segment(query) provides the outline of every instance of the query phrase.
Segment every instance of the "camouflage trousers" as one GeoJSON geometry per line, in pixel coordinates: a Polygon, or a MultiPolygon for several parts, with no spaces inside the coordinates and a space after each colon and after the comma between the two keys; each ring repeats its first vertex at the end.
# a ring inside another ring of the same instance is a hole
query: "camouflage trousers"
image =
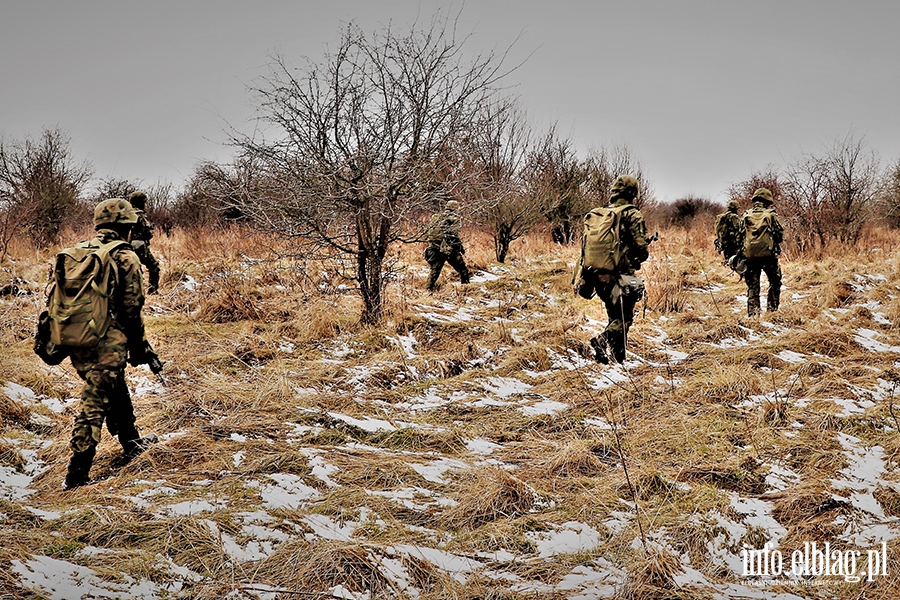
{"type": "Polygon", "coordinates": [[[442,252],[438,246],[434,245],[429,245],[425,251],[425,259],[430,267],[430,273],[427,285],[428,291],[433,291],[435,287],[445,262],[448,262],[456,271],[459,275],[462,283],[467,284],[470,280],[470,274],[463,257],[463,253],[460,250],[454,249],[448,254],[442,252]]]}
{"type": "Polygon", "coordinates": [[[131,399],[124,376],[128,351],[128,338],[116,325],[108,329],[105,335],[96,346],[81,348],[71,348],[70,359],[73,366],[85,383],[81,393],[81,411],[76,417],[70,445],[75,452],[82,452],[95,447],[100,441],[101,430],[105,419],[110,434],[119,436],[120,443],[139,437],[135,425],[135,417],[131,399]]]}
{"type": "Polygon", "coordinates": [[[634,318],[634,310],[638,299],[632,296],[621,295],[614,299],[613,294],[614,281],[606,283],[600,281],[595,288],[598,296],[604,303],[607,312],[608,322],[604,334],[616,360],[620,362],[624,362],[628,334],[634,318]]]}
{"type": "Polygon", "coordinates": [[[779,308],[782,279],[782,275],[777,256],[769,258],[746,259],[746,271],[744,276],[748,287],[747,298],[747,306],[748,316],[755,316],[760,314],[761,273],[765,272],[769,285],[767,296],[767,311],[772,312],[779,308]]]}
{"type": "Polygon", "coordinates": [[[141,263],[147,268],[148,274],[148,292],[152,293],[158,290],[161,271],[160,264],[153,255],[147,242],[138,243],[134,242],[133,245],[136,253],[141,263]]]}
{"type": "Polygon", "coordinates": [[[78,375],[86,382],[81,392],[80,413],[76,416],[70,444],[72,450],[77,453],[84,452],[96,447],[101,439],[101,432],[104,421],[110,434],[118,437],[120,444],[140,437],[135,426],[136,419],[130,394],[125,380],[124,367],[117,369],[100,369],[79,370],[78,375]]]}

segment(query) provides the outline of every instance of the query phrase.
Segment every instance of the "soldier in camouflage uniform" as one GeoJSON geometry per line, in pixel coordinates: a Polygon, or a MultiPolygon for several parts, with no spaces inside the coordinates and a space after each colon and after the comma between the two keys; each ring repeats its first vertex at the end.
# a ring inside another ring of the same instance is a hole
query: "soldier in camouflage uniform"
{"type": "Polygon", "coordinates": [[[432,216],[426,232],[430,243],[425,252],[425,259],[430,267],[430,274],[426,288],[433,293],[440,274],[445,262],[449,263],[458,273],[463,284],[469,283],[470,274],[463,257],[465,251],[460,236],[461,221],[458,213],[459,203],[453,199],[446,202],[445,210],[432,216]]]}
{"type": "MultiPolygon", "coordinates": [[[[112,291],[111,310],[115,316],[112,324],[96,346],[70,349],[71,363],[85,383],[81,393],[81,410],[76,417],[70,443],[73,453],[65,480],[65,488],[70,489],[90,483],[89,473],[105,421],[110,434],[117,435],[123,450],[125,461],[129,461],[145,450],[149,443],[156,441],[155,434],[141,438],[135,425],[136,420],[129,392],[124,376],[126,360],[133,365],[147,363],[146,342],[141,312],[144,302],[144,295],[140,263],[134,251],[125,246],[114,250],[110,255],[117,271],[115,287],[112,291]]],[[[115,240],[127,240],[131,229],[138,221],[138,215],[127,201],[122,199],[109,199],[98,204],[94,212],[95,239],[77,244],[82,248],[93,248],[115,240]]]]}
{"type": "Polygon", "coordinates": [[[154,225],[149,222],[145,212],[147,197],[143,191],[136,191],[128,195],[127,199],[134,209],[138,216],[138,222],[134,225],[131,235],[131,242],[140,261],[148,270],[149,281],[147,289],[148,294],[157,294],[160,276],[160,265],[150,250],[150,241],[153,236],[154,225]]]}
{"type": "Polygon", "coordinates": [[[742,239],[740,236],[740,228],[741,220],[738,214],[739,205],[738,201],[733,199],[728,203],[726,212],[722,213],[716,217],[715,225],[715,229],[717,236],[716,242],[717,250],[722,253],[725,261],[739,252],[739,243],[742,239]]]}
{"type": "Polygon", "coordinates": [[[778,258],[781,252],[780,244],[783,240],[783,227],[773,209],[774,200],[771,191],[765,188],[759,188],[754,193],[751,208],[746,211],[741,221],[740,238],[742,245],[746,238],[746,218],[750,213],[771,212],[772,218],[771,236],[773,246],[771,256],[767,257],[753,258],[747,257],[745,277],[748,289],[747,296],[747,310],[750,317],[758,316],[761,312],[760,305],[761,272],[765,272],[769,283],[767,297],[767,312],[775,311],[779,308],[782,276],[778,258]]]}
{"type": "MultiPolygon", "coordinates": [[[[594,285],[597,296],[603,300],[608,317],[608,324],[604,332],[589,340],[597,361],[605,364],[609,361],[607,353],[607,344],[612,351],[613,358],[618,362],[624,362],[626,353],[627,335],[633,320],[635,306],[643,295],[643,289],[623,289],[618,283],[622,280],[613,276],[604,281],[595,277],[588,283],[594,285]]],[[[624,175],[617,178],[611,186],[610,207],[625,207],[621,213],[619,230],[620,242],[624,247],[623,266],[618,270],[621,276],[633,276],[649,255],[645,220],[640,210],[632,204],[638,193],[638,181],[630,176],[624,175]]]]}

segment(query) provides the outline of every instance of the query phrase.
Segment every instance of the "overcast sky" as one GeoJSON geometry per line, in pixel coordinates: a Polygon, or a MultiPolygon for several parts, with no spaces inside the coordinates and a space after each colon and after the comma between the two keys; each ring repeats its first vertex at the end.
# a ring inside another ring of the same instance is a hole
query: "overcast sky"
{"type": "Polygon", "coordinates": [[[473,34],[466,46],[473,52],[514,47],[508,63],[526,62],[508,78],[536,126],[543,128],[553,122],[582,149],[627,145],[641,162],[660,200],[672,200],[691,193],[724,201],[726,187],[771,164],[779,168],[806,153],[818,153],[853,130],[886,164],[900,159],[900,3],[887,1],[654,1],[478,0],[442,4],[428,0],[218,1],[156,0],[152,2],[1,0],[0,5],[0,132],[6,140],[40,136],[41,129],[58,126],[71,137],[74,154],[91,162],[98,178],[111,177],[146,183],[170,182],[180,187],[200,160],[230,160],[233,151],[224,145],[226,124],[249,133],[253,112],[247,87],[267,71],[268,56],[277,50],[299,67],[302,55],[318,61],[326,44],[336,45],[343,24],[352,20],[368,31],[390,22],[406,26],[419,17],[427,21],[439,7],[461,11],[460,28],[473,34]]]}

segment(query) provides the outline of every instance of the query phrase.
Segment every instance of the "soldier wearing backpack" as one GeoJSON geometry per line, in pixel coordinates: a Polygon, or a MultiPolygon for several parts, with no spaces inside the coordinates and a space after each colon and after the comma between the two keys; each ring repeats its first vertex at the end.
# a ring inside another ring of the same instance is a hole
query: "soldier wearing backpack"
{"type": "Polygon", "coordinates": [[[126,199],[110,199],[97,204],[94,214],[96,237],[59,253],[52,272],[46,313],[41,315],[41,321],[48,324],[50,342],[54,347],[63,348],[85,384],[81,393],[81,411],[76,417],[70,443],[73,453],[63,487],[70,489],[90,483],[89,474],[105,419],[108,431],[118,437],[126,462],[132,460],[158,438],[152,434],[142,438],[136,428],[134,410],[124,376],[126,361],[133,365],[146,364],[156,357],[145,338],[141,312],[144,302],[144,295],[140,262],[128,241],[132,228],[138,221],[138,215],[126,199]]]}
{"type": "Polygon", "coordinates": [[[717,216],[715,221],[716,241],[716,248],[718,252],[722,253],[725,261],[739,252],[740,232],[740,226],[741,220],[738,214],[739,205],[738,201],[734,199],[728,202],[726,213],[722,213],[717,216]]]}
{"type": "Polygon", "coordinates": [[[425,250],[424,257],[430,268],[430,275],[426,286],[429,292],[433,292],[444,264],[448,262],[458,273],[462,284],[469,284],[470,274],[463,256],[465,249],[460,237],[461,221],[458,211],[459,203],[453,199],[446,202],[446,209],[432,216],[426,230],[427,239],[430,243],[425,250]]]}
{"type": "Polygon", "coordinates": [[[147,290],[147,294],[154,294],[158,291],[160,275],[160,264],[150,251],[150,241],[153,236],[154,225],[149,222],[145,212],[147,197],[143,191],[134,191],[126,198],[134,209],[138,216],[138,221],[132,229],[131,238],[131,243],[141,263],[147,267],[149,280],[147,290]]]}
{"type": "Polygon", "coordinates": [[[599,363],[608,364],[607,346],[611,349],[613,358],[618,362],[625,362],[627,335],[633,321],[634,307],[644,294],[643,281],[634,275],[649,255],[645,221],[641,212],[633,203],[638,193],[638,183],[635,178],[625,175],[617,178],[611,186],[610,206],[594,208],[585,216],[581,255],[576,265],[573,281],[577,293],[588,300],[595,294],[603,300],[608,316],[608,324],[604,332],[592,338],[590,344],[599,363]]]}
{"type": "Polygon", "coordinates": [[[742,242],[742,253],[746,260],[747,304],[748,316],[752,317],[760,315],[760,294],[761,272],[765,272],[769,283],[767,298],[767,312],[775,311],[779,307],[782,277],[778,259],[781,252],[780,244],[783,240],[783,228],[773,207],[774,202],[772,192],[765,188],[758,188],[752,198],[753,206],[744,213],[741,221],[740,238],[742,242]]]}

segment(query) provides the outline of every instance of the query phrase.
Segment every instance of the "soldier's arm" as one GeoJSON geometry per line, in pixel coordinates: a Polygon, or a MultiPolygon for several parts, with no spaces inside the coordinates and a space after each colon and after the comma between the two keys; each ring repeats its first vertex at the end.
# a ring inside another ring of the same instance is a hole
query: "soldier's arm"
{"type": "Polygon", "coordinates": [[[783,241],[783,233],[784,229],[776,213],[773,218],[773,240],[776,245],[780,245],[783,241]]]}
{"type": "Polygon", "coordinates": [[[131,344],[142,344],[144,340],[144,327],[141,313],[145,300],[140,262],[134,251],[127,249],[119,249],[112,255],[118,267],[118,281],[119,291],[117,300],[121,303],[118,307],[118,319],[131,344]]]}
{"type": "Polygon", "coordinates": [[[625,218],[625,229],[630,239],[627,240],[631,257],[639,263],[646,261],[649,256],[649,243],[647,239],[645,220],[641,212],[637,208],[626,211],[625,218]]]}

